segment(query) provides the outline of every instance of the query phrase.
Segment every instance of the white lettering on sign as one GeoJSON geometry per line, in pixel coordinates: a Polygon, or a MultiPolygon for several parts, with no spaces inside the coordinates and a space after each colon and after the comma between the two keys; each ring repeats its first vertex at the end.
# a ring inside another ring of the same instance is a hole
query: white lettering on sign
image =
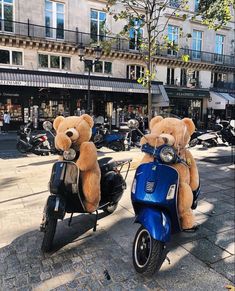
{"type": "Polygon", "coordinates": [[[21,86],[26,86],[29,84],[25,81],[18,81],[12,80],[14,81],[8,80],[0,80],[0,85],[6,85],[21,86]]]}

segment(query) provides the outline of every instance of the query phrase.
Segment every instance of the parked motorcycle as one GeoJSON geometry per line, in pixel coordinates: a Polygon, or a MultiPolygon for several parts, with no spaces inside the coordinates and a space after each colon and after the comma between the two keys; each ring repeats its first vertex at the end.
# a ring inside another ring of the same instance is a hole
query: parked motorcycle
{"type": "Polygon", "coordinates": [[[94,143],[97,149],[99,149],[103,147],[106,147],[113,150],[117,152],[120,151],[124,151],[125,149],[124,140],[124,136],[118,132],[110,132],[106,126],[105,124],[101,124],[101,125],[93,127],[92,132],[92,137],[91,139],[94,143]]]}
{"type": "Polygon", "coordinates": [[[227,142],[230,146],[235,145],[235,120],[231,120],[230,122],[228,121],[222,121],[223,127],[220,132],[221,138],[223,142],[227,142]]]}
{"type": "MultiPolygon", "coordinates": [[[[71,147],[69,151],[60,152],[63,158],[64,159],[54,163],[51,174],[49,185],[50,194],[47,200],[44,210],[42,222],[40,228],[40,230],[44,232],[44,236],[41,247],[42,251],[47,252],[51,250],[54,237],[57,225],[57,220],[59,219],[63,220],[66,213],[72,213],[69,221],[69,225],[71,224],[73,213],[86,213],[84,205],[84,198],[81,185],[81,180],[79,174],[79,169],[75,163],[77,154],[71,147]]],[[[99,204],[99,208],[96,211],[96,219],[93,230],[96,230],[98,215],[98,210],[102,210],[108,214],[112,213],[116,210],[118,203],[121,198],[126,187],[126,183],[125,181],[129,171],[131,159],[114,160],[110,157],[106,157],[99,160],[98,161],[101,171],[101,200],[99,204]],[[122,176],[121,171],[122,168],[126,163],[128,166],[125,177],[122,176]]],[[[49,130],[52,126],[50,122],[49,122],[43,124],[45,130],[49,130]]]]}
{"type": "Polygon", "coordinates": [[[128,127],[128,123],[125,123],[120,125],[120,130],[119,128],[120,133],[124,134],[124,140],[125,150],[128,151],[132,148],[136,148],[134,147],[140,148],[140,140],[142,135],[135,129],[131,129],[128,127]]]}
{"type": "MultiPolygon", "coordinates": [[[[149,163],[142,164],[137,168],[133,182],[131,192],[131,198],[136,217],[135,222],[141,225],[136,234],[133,245],[133,262],[136,272],[146,275],[151,275],[159,270],[167,254],[166,243],[170,240],[171,234],[182,231],[179,220],[177,205],[179,182],[179,176],[177,170],[170,165],[183,162],[177,154],[175,150],[172,146],[164,145],[154,148],[148,144],[142,145],[142,151],[154,157],[154,161],[149,163]]],[[[193,194],[194,196],[192,209],[195,209],[197,205],[197,199],[201,189],[197,189],[193,194]]]]}
{"type": "Polygon", "coordinates": [[[55,149],[51,147],[50,143],[46,134],[43,134],[31,135],[31,131],[32,122],[29,122],[25,125],[20,126],[20,130],[17,133],[18,137],[18,141],[17,142],[16,147],[18,151],[24,154],[27,153],[32,153],[38,155],[49,155],[49,153],[54,153],[55,149]]]}

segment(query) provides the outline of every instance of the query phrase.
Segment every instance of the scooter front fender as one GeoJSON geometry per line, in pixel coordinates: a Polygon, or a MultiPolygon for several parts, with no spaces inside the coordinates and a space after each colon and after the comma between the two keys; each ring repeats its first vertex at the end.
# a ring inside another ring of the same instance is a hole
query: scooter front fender
{"type": "Polygon", "coordinates": [[[149,207],[145,207],[141,209],[140,210],[135,220],[135,223],[139,223],[145,227],[149,232],[152,237],[156,240],[163,241],[161,242],[166,242],[170,240],[171,228],[171,224],[170,217],[165,213],[157,209],[154,209],[149,207]]]}

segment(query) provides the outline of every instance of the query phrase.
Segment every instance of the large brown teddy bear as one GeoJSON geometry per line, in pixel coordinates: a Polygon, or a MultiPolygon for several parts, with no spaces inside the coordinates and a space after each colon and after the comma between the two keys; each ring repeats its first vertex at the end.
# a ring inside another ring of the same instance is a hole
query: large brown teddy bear
{"type": "MultiPolygon", "coordinates": [[[[155,116],[150,122],[150,134],[145,135],[141,140],[141,144],[147,143],[154,147],[157,147],[161,145],[166,144],[173,146],[176,150],[181,159],[185,160],[185,163],[179,163],[171,165],[178,171],[179,175],[179,185],[178,208],[181,224],[182,229],[192,229],[195,225],[195,221],[193,213],[191,208],[193,200],[193,195],[192,191],[196,190],[199,185],[199,176],[197,167],[194,159],[192,155],[186,148],[192,134],[195,130],[195,126],[191,119],[185,118],[181,120],[176,118],[164,118],[160,116],[155,116]]],[[[143,158],[142,163],[147,163],[153,161],[153,157],[146,153],[143,158]]]]}
{"type": "Polygon", "coordinates": [[[85,199],[84,204],[86,208],[87,212],[92,212],[96,210],[98,206],[100,199],[100,177],[101,179],[100,169],[97,160],[97,151],[95,146],[93,142],[89,142],[92,133],[91,129],[94,124],[93,120],[88,114],[84,114],[80,116],[73,116],[64,118],[63,116],[59,116],[54,120],[53,125],[54,129],[56,130],[55,145],[57,149],[65,151],[70,149],[71,146],[75,150],[80,152],[79,158],[77,159],[76,163],[80,171],[82,182],[83,191],[85,199]]]}

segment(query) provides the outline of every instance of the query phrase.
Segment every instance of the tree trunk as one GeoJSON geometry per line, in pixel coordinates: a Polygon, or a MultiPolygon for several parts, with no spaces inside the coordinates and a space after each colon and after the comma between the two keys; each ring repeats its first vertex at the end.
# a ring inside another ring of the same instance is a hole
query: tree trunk
{"type": "Polygon", "coordinates": [[[149,123],[152,118],[152,98],[151,85],[151,81],[149,81],[148,84],[148,121],[149,123]]]}

